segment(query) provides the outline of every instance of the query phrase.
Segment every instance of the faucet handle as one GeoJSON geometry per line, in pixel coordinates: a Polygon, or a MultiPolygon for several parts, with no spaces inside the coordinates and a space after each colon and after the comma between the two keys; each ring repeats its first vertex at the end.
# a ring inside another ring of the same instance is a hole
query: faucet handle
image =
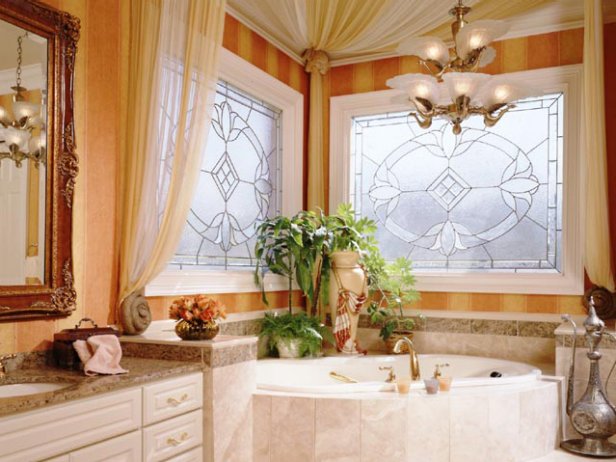
{"type": "Polygon", "coordinates": [[[441,368],[448,367],[449,367],[449,364],[448,363],[445,363],[441,364],[436,364],[435,367],[433,378],[437,378],[441,376],[442,375],[441,368]]]}
{"type": "Polygon", "coordinates": [[[379,366],[379,370],[385,371],[385,370],[389,371],[388,377],[386,380],[387,383],[392,383],[396,381],[396,377],[395,372],[393,366],[379,366]]]}

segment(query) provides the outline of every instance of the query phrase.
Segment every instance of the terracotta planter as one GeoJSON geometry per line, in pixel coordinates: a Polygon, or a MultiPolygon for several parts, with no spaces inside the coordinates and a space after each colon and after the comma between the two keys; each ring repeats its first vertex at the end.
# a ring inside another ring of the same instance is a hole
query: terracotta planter
{"type": "Polygon", "coordinates": [[[359,310],[366,299],[368,291],[366,273],[359,264],[359,252],[345,251],[343,252],[335,252],[331,255],[332,265],[329,284],[329,303],[334,334],[338,351],[349,354],[364,353],[357,346],[357,334],[359,318],[359,310]],[[349,303],[341,310],[338,305],[341,296],[345,297],[345,290],[351,298],[347,299],[349,303]],[[339,315],[344,316],[346,321],[337,324],[336,320],[339,315]]]}
{"type": "Polygon", "coordinates": [[[175,326],[175,333],[183,340],[211,340],[219,333],[220,329],[219,325],[215,321],[207,323],[206,322],[196,323],[189,322],[184,320],[179,320],[175,326]]]}
{"type": "MultiPolygon", "coordinates": [[[[413,332],[406,330],[395,330],[385,342],[387,354],[395,354],[393,350],[396,343],[400,338],[406,337],[410,340],[414,339],[413,338],[413,332]]],[[[408,354],[409,352],[408,347],[405,343],[401,346],[401,350],[399,354],[408,354]]]]}

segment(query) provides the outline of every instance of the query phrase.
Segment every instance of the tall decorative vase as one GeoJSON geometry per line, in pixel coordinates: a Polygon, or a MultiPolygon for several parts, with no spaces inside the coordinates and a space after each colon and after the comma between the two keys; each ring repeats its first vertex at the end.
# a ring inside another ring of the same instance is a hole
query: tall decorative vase
{"type": "Polygon", "coordinates": [[[367,299],[368,293],[367,275],[364,270],[359,264],[359,253],[351,251],[344,251],[331,254],[332,266],[330,277],[329,299],[334,337],[335,336],[337,351],[347,354],[366,354],[358,345],[357,338],[358,326],[360,311],[367,299]]]}

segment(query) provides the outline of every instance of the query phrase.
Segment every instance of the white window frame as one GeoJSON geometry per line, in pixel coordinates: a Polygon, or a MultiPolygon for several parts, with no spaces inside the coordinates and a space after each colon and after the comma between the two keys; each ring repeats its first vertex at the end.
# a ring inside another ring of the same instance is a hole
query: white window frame
{"type": "MultiPolygon", "coordinates": [[[[230,51],[223,48],[220,53],[219,78],[244,91],[257,97],[282,110],[282,199],[281,210],[284,215],[290,216],[302,209],[303,159],[303,126],[304,122],[303,105],[303,95],[230,51]]],[[[255,284],[252,270],[186,270],[166,269],[147,286],[145,292],[146,296],[158,296],[188,294],[193,294],[201,292],[214,293],[253,292],[260,290],[255,284]]],[[[265,277],[264,286],[266,291],[279,291],[288,290],[288,282],[286,278],[268,273],[265,277]]]]}
{"type": "MultiPolygon", "coordinates": [[[[444,273],[436,274],[417,271],[417,289],[421,291],[456,292],[515,293],[526,294],[557,294],[578,295],[583,294],[584,282],[582,245],[584,236],[584,189],[583,184],[585,163],[581,146],[582,65],[571,65],[506,74],[507,78],[518,79],[542,90],[545,94],[563,92],[565,96],[564,130],[567,135],[564,141],[564,180],[566,184],[563,197],[562,272],[558,274],[524,273],[444,273]]],[[[410,110],[407,105],[392,102],[392,98],[399,93],[394,90],[380,91],[334,97],[330,98],[330,152],[336,155],[330,155],[330,210],[335,210],[338,205],[350,201],[349,187],[350,171],[350,140],[353,117],[410,110]]]]}

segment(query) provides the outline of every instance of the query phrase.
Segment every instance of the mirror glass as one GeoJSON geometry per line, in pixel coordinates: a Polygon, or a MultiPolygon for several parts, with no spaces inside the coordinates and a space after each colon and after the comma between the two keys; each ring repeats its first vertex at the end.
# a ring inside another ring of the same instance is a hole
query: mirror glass
{"type": "Polygon", "coordinates": [[[47,39],[4,21],[0,20],[0,109],[0,286],[44,285],[46,281],[46,259],[47,246],[46,237],[47,209],[46,205],[47,185],[47,92],[47,39]]]}

